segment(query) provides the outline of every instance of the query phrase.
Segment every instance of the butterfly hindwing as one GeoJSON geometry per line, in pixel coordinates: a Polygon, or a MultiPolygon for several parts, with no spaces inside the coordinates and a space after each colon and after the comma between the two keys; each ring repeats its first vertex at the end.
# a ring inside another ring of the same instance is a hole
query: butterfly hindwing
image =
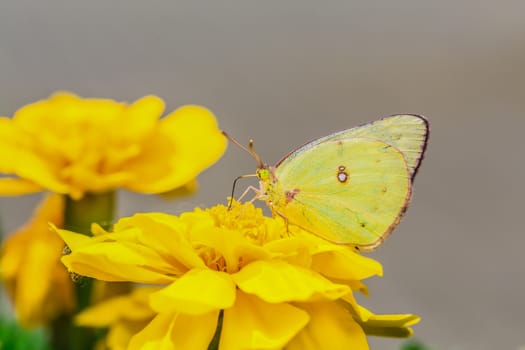
{"type": "Polygon", "coordinates": [[[389,144],[376,139],[355,137],[327,139],[312,146],[308,145],[281,163],[275,170],[276,182],[268,196],[272,204],[272,209],[294,224],[332,242],[361,246],[365,250],[374,248],[385,238],[399,221],[408,203],[410,196],[410,171],[404,156],[398,149],[389,144]]]}

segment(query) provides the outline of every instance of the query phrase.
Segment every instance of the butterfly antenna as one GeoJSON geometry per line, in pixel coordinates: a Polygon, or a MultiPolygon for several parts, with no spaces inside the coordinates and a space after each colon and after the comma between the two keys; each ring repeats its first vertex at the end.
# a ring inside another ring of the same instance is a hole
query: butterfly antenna
{"type": "Polygon", "coordinates": [[[242,175],[235,178],[233,183],[232,190],[228,206],[228,210],[232,210],[231,209],[233,205],[234,197],[234,193],[236,185],[238,180],[249,177],[253,177],[256,176],[255,174],[253,175],[242,175]]]}
{"type": "Polygon", "coordinates": [[[248,148],[244,146],[224,131],[222,131],[222,134],[229,140],[242,149],[248,153],[257,161],[259,168],[263,168],[264,164],[259,156],[255,151],[253,145],[253,140],[250,139],[248,148]]]}
{"type": "Polygon", "coordinates": [[[228,205],[228,210],[231,210],[232,206],[233,206],[234,194],[235,189],[237,181],[241,178],[243,177],[241,176],[237,176],[239,177],[235,178],[233,183],[232,188],[231,194],[228,205]]]}
{"type": "Polygon", "coordinates": [[[264,166],[264,164],[258,154],[255,152],[253,144],[255,144],[254,143],[253,139],[250,139],[249,144],[249,148],[250,152],[257,162],[259,168],[263,168],[264,166]]]}

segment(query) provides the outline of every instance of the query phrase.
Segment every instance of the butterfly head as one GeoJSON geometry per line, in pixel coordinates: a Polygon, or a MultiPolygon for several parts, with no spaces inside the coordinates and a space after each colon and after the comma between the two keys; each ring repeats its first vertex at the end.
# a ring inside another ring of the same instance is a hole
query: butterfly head
{"type": "MultiPolygon", "coordinates": [[[[277,181],[276,177],[274,173],[275,168],[264,163],[254,149],[253,140],[250,140],[248,147],[244,146],[225,132],[223,131],[223,135],[229,140],[242,149],[248,153],[255,159],[258,164],[255,176],[258,178],[260,183],[259,198],[261,199],[265,197],[272,189],[273,184],[277,181]]],[[[242,177],[253,176],[255,175],[249,175],[245,176],[240,176],[242,177]]]]}
{"type": "Polygon", "coordinates": [[[264,165],[263,167],[258,167],[256,173],[257,176],[260,181],[264,183],[271,182],[275,182],[276,178],[275,179],[274,171],[273,167],[269,167],[268,165],[264,165]]]}

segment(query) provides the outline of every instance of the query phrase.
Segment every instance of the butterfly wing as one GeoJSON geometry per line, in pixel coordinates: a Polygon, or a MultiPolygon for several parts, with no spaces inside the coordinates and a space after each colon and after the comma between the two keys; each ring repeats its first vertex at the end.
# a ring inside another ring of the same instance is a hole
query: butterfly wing
{"type": "Polygon", "coordinates": [[[330,140],[344,139],[357,137],[370,138],[376,139],[391,145],[398,149],[405,157],[411,178],[414,178],[419,167],[425,151],[429,132],[429,126],[428,122],[424,117],[417,115],[393,115],[376,121],[353,128],[345,130],[317,139],[294,151],[284,158],[277,164],[278,166],[292,158],[305,147],[312,147],[330,140]]]}
{"type": "Polygon", "coordinates": [[[276,182],[268,193],[268,200],[273,210],[286,218],[289,222],[332,242],[355,245],[370,251],[380,244],[398,223],[408,204],[411,192],[410,175],[404,156],[398,149],[382,141],[364,138],[348,138],[346,139],[329,139],[315,145],[303,148],[292,157],[275,169],[276,182]]]}

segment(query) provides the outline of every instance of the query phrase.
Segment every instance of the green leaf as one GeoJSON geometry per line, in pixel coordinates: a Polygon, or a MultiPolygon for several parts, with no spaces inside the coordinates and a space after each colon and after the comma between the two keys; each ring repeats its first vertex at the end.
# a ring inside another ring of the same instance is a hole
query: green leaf
{"type": "Polygon", "coordinates": [[[435,350],[417,340],[412,340],[407,342],[401,347],[401,350],[435,350]]]}
{"type": "Polygon", "coordinates": [[[0,317],[0,350],[24,350],[28,349],[37,350],[50,350],[48,346],[48,337],[43,329],[27,330],[21,327],[12,320],[8,320],[4,318],[0,317]]]}

